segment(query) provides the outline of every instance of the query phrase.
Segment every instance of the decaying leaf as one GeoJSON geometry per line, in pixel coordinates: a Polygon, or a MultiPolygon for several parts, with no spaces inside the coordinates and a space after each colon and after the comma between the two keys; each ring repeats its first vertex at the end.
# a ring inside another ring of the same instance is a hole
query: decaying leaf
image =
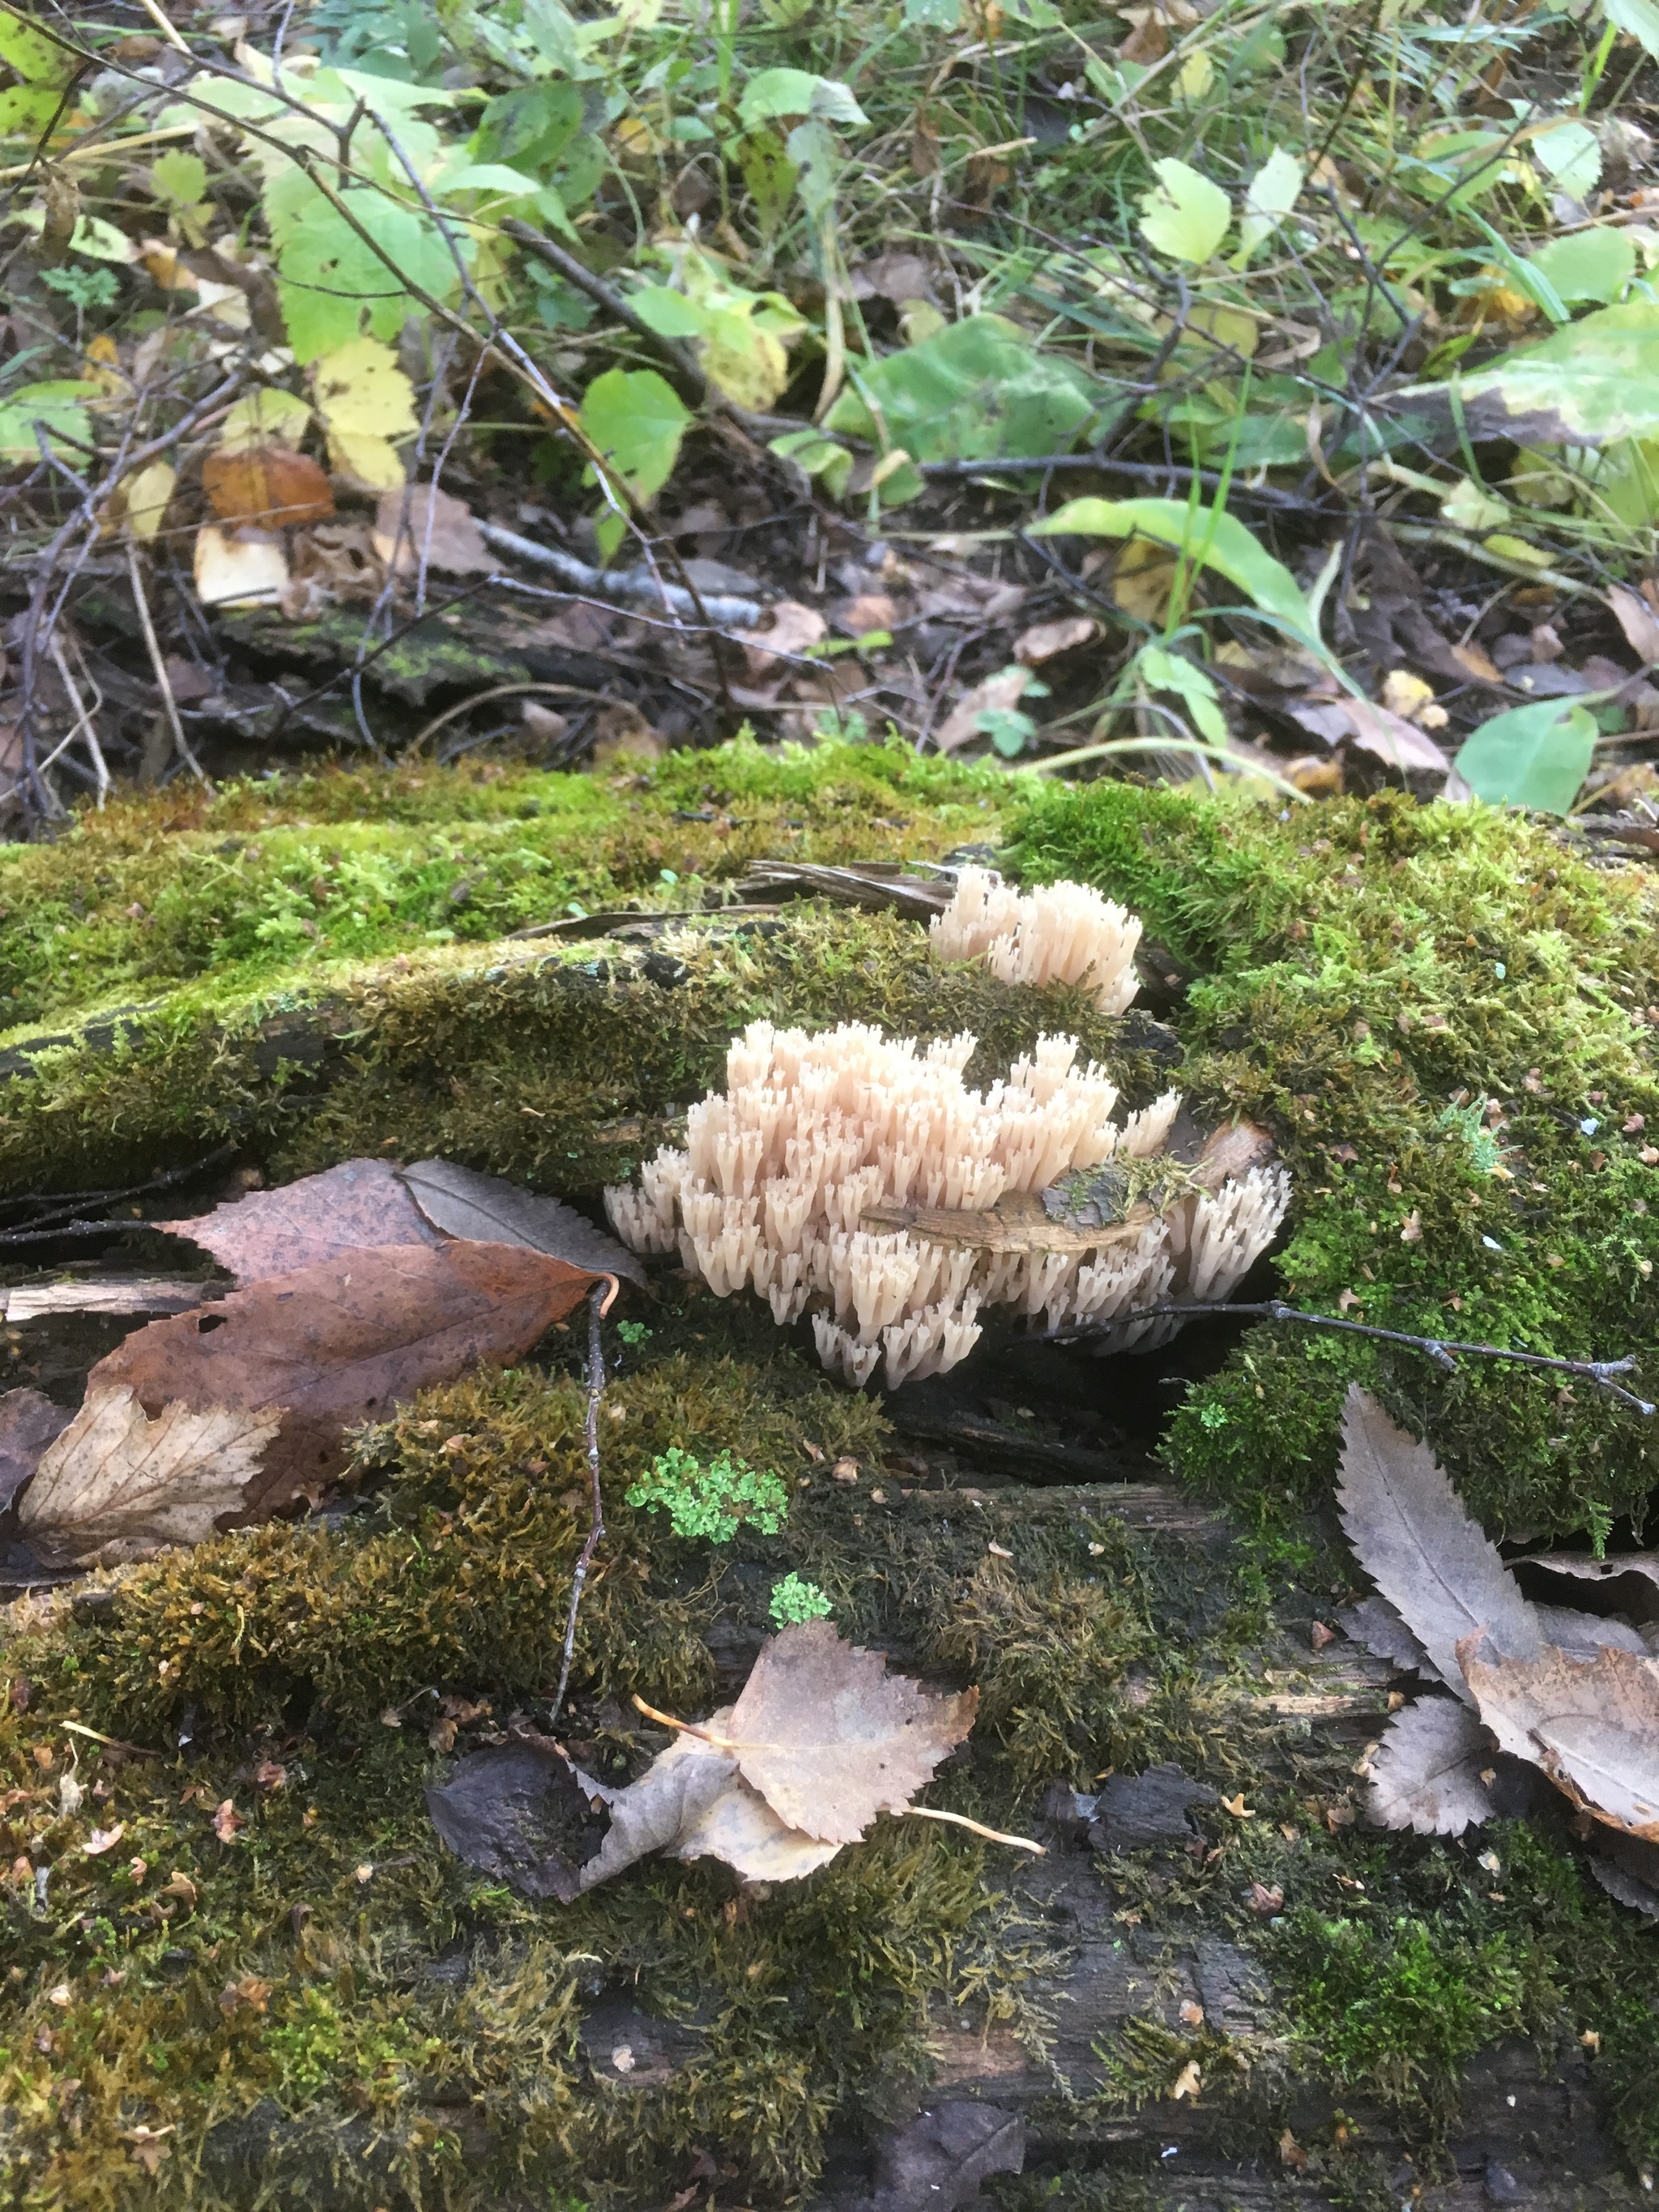
{"type": "Polygon", "coordinates": [[[1026,2148],[1025,2121],[1016,2113],[975,2099],[931,2100],[925,2112],[882,2142],[877,2155],[873,2193],[854,2202],[853,2212],[956,2212],[956,2207],[977,2203],[981,2183],[994,2174],[1021,2172],[1026,2148]]]}
{"type": "MultiPolygon", "coordinates": [[[[735,1759],[690,1735],[681,1735],[635,1782],[610,1797],[611,1826],[599,1852],[582,1867],[580,1886],[584,1890],[598,1885],[653,1851],[671,1849],[683,1832],[690,1830],[735,1778],[735,1759]]],[[[730,1723],[730,1708],[711,1716],[710,1728],[730,1723]]]]}
{"type": "Polygon", "coordinates": [[[220,1518],[243,1512],[248,1491],[259,1481],[261,1455],[276,1435],[281,1408],[271,1405],[167,1402],[152,1419],[131,1386],[99,1381],[95,1369],[81,1412],[45,1453],[19,1510],[20,1525],[33,1547],[48,1564],[115,1564],[170,1543],[195,1544],[211,1534],[220,1518]]]}
{"type": "Polygon", "coordinates": [[[1338,1613],[1336,1618],[1347,1636],[1362,1644],[1376,1656],[1431,1679],[1443,1680],[1419,1641],[1387,1600],[1374,1594],[1338,1613]]]}
{"type": "Polygon", "coordinates": [[[1475,1716],[1464,1705],[1449,1698],[1424,1698],[1389,1717],[1380,1747],[1371,1760],[1371,1783],[1365,1810],[1376,1824],[1393,1829],[1409,1828],[1421,1834],[1456,1835],[1488,1817],[1492,1804],[1480,1775],[1492,1765],[1486,1735],[1475,1716]]]}
{"type": "Polygon", "coordinates": [[[1600,1834],[1597,1850],[1590,1854],[1589,1863],[1592,1874],[1603,1888],[1617,1900],[1654,1919],[1659,1919],[1659,1845],[1617,1832],[1600,1834]]]}
{"type": "Polygon", "coordinates": [[[382,1159],[354,1159],[272,1190],[256,1192],[220,1205],[210,1215],[157,1224],[157,1227],[199,1244],[243,1285],[329,1261],[342,1252],[378,1246],[436,1244],[440,1240],[392,1165],[382,1159]]]}
{"type": "Polygon", "coordinates": [[[623,1245],[562,1201],[445,1160],[430,1158],[399,1170],[399,1177],[427,1221],[446,1235],[471,1241],[521,1246],[549,1255],[595,1274],[623,1278],[643,1287],[647,1279],[639,1260],[623,1245]]]}
{"type": "Polygon", "coordinates": [[[259,1478],[248,1485],[245,1508],[257,1516],[302,1493],[313,1495],[339,1477],[346,1463],[343,1432],[483,1359],[509,1362],[524,1355],[551,1324],[570,1310],[596,1278],[590,1273],[526,1248],[457,1242],[435,1249],[422,1243],[343,1251],[323,1263],[257,1281],[212,1307],[151,1323],[131,1336],[91,1370],[89,1390],[125,1383],[156,1412],[176,1401],[196,1412],[217,1407],[283,1408],[279,1432],[264,1450],[259,1478]]]}
{"type": "Polygon", "coordinates": [[[580,1892],[581,1869],[605,1833],[604,1796],[558,1753],[524,1741],[489,1747],[458,1762],[443,1782],[427,1786],[425,1796],[429,1815],[439,1837],[465,1863],[502,1879],[522,1894],[569,1901],[580,1892]]]}
{"type": "Polygon", "coordinates": [[[1482,1719],[1504,1750],[1537,1765],[1567,1794],[1608,1825],[1647,1841],[1659,1842],[1659,1661],[1604,1645],[1588,1661],[1549,1646],[1524,1660],[1493,1649],[1493,1639],[1476,1631],[1460,1641],[1457,1655],[1482,1719]]]}
{"type": "Polygon", "coordinates": [[[939,1694],[903,1675],[888,1675],[884,1656],[846,1644],[827,1620],[793,1626],[765,1644],[732,1713],[729,1727],[740,1771],[789,1825],[821,1841],[854,1842],[881,1811],[902,1811],[941,1761],[970,1731],[979,1693],[939,1694]]]}
{"type": "Polygon", "coordinates": [[[745,1881],[773,1881],[798,1879],[832,1860],[843,1846],[816,1840],[792,1827],[771,1809],[763,1796],[734,1772],[725,1788],[700,1813],[684,1826],[671,1846],[671,1855],[682,1860],[714,1856],[732,1867],[745,1881]]]}
{"type": "Polygon", "coordinates": [[[4,1511],[33,1474],[45,1451],[73,1419],[72,1414],[35,1389],[19,1388],[0,1394],[0,1513],[4,1511]]]}
{"type": "Polygon", "coordinates": [[[433,485],[421,484],[385,491],[379,502],[374,530],[374,547],[382,561],[399,574],[415,574],[422,564],[443,574],[459,575],[490,572],[498,566],[480,532],[477,522],[464,501],[433,485]]]}
{"type": "Polygon", "coordinates": [[[1542,1641],[1535,1616],[1491,1540],[1465,1510],[1431,1450],[1392,1422],[1370,1395],[1354,1385],[1347,1392],[1338,1497],[1343,1523],[1358,1559],[1423,1645],[1437,1673],[1466,1703],[1472,1700],[1457,1655],[1460,1640],[1485,1631],[1504,1656],[1532,1661],[1541,1653],[1542,1641]]]}

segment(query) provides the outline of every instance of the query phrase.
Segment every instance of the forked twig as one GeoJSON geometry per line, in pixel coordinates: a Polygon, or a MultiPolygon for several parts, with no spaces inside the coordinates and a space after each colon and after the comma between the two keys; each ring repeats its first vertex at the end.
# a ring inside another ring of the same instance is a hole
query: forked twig
{"type": "Polygon", "coordinates": [[[591,1488],[591,1527],[574,1568],[562,1652],[561,1670],[547,1724],[550,1731],[562,1708],[572,1668],[578,1614],[588,1573],[598,1547],[605,1535],[598,1426],[599,1410],[605,1382],[600,1320],[616,1289],[614,1279],[607,1278],[595,1285],[590,1295],[587,1391],[585,1437],[591,1488]]]}
{"type": "Polygon", "coordinates": [[[1539,1369],[1559,1371],[1588,1379],[1643,1417],[1652,1417],[1659,1408],[1619,1385],[1613,1377],[1632,1370],[1638,1363],[1631,1354],[1613,1361],[1574,1360],[1536,1354],[1484,1343],[1461,1342],[1397,1331],[1328,1315],[1303,1311],[1277,1299],[1257,1303],[1165,1304],[1133,1310],[1117,1321],[1089,1326],[1065,1326],[1032,1340],[1062,1341],[1108,1334],[1128,1322],[1145,1319],[1236,1316],[1324,1328],[1420,1350],[1445,1372],[1456,1373],[1456,1355],[1487,1357],[1539,1369]]]}

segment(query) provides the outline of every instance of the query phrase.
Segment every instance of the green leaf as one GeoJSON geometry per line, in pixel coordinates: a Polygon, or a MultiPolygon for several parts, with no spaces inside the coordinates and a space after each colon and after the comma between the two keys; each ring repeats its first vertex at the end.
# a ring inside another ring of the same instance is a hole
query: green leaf
{"type": "Polygon", "coordinates": [[[27,86],[61,88],[73,76],[76,64],[74,54],[35,31],[13,14],[0,14],[0,58],[27,86]]]}
{"type": "Polygon", "coordinates": [[[817,430],[805,428],[781,434],[769,441],[769,450],[781,458],[793,460],[810,477],[820,477],[831,497],[839,499],[844,492],[854,462],[852,451],[817,430]]]}
{"type": "MultiPolygon", "coordinates": [[[[307,191],[283,195],[279,223],[276,192],[267,193],[267,214],[278,249],[279,291],[290,344],[301,366],[360,337],[364,328],[387,342],[395,337],[407,316],[421,312],[417,300],[402,288],[385,261],[343,220],[327,200],[304,179],[307,191]]],[[[358,221],[383,249],[398,271],[440,299],[447,299],[458,284],[454,264],[439,232],[425,216],[367,187],[349,189],[342,197],[358,221]]]]}
{"type": "MultiPolygon", "coordinates": [[[[1621,437],[1659,434],[1659,301],[1637,300],[1594,311],[1531,346],[1514,350],[1461,383],[1459,389],[1470,437],[1480,440],[1506,438],[1526,446],[1595,444],[1621,437]]],[[[1398,403],[1446,398],[1447,386],[1415,386],[1395,396],[1398,403]]]]}
{"type": "Polygon", "coordinates": [[[1071,449],[1085,428],[1097,423],[1109,392],[1072,364],[1036,352],[1024,334],[1003,317],[970,316],[899,352],[854,368],[854,388],[842,393],[824,420],[823,428],[858,435],[908,453],[915,462],[1029,457],[1071,449]]]}
{"type": "Polygon", "coordinates": [[[902,21],[907,28],[933,28],[953,32],[959,27],[961,18],[961,0],[904,0],[902,21]]]}
{"type": "Polygon", "coordinates": [[[1158,187],[1141,198],[1142,230],[1154,249],[1172,258],[1198,264],[1210,260],[1218,247],[1231,220],[1231,205],[1226,192],[1200,173],[1176,159],[1162,159],[1152,165],[1158,187]]]}
{"type": "Polygon", "coordinates": [[[800,116],[822,122],[840,123],[860,128],[869,122],[847,85],[802,70],[781,67],[761,71],[746,84],[738,106],[739,121],[746,131],[778,118],[800,116]]]}
{"type": "Polygon", "coordinates": [[[1650,55],[1659,58],[1659,8],[1653,0],[1604,0],[1604,11],[1609,21],[1620,30],[1636,37],[1650,55]]]}
{"type": "Polygon", "coordinates": [[[1302,163],[1284,149],[1277,147],[1247,187],[1244,212],[1240,223],[1240,246],[1231,265],[1242,270],[1255,251],[1293,210],[1304,180],[1302,163]]]}
{"type": "Polygon", "coordinates": [[[667,481],[678,460],[683,437],[693,417],[658,372],[611,369],[589,385],[579,410],[582,426],[596,447],[605,454],[641,500],[651,500],[667,481]]]}
{"type": "Polygon", "coordinates": [[[1529,151],[1560,189],[1581,200],[1596,185],[1601,172],[1601,152],[1596,135],[1583,122],[1569,121],[1547,131],[1531,141],[1529,151]]]}
{"type": "Polygon", "coordinates": [[[1590,767],[1598,726],[1589,709],[1571,700],[1555,699],[1539,702],[1498,714],[1476,728],[1455,755],[1455,768],[1479,798],[1496,805],[1508,804],[1555,814],[1567,813],[1590,767]]]}
{"type": "Polygon", "coordinates": [[[1153,644],[1141,649],[1138,660],[1139,672],[1150,689],[1171,692],[1183,700],[1200,735],[1215,743],[1224,744],[1230,736],[1214,684],[1206,672],[1193,662],[1153,644]]]}
{"type": "Polygon", "coordinates": [[[150,181],[159,198],[176,209],[193,206],[201,201],[206,191],[207,173],[205,164],[198,155],[175,149],[160,155],[150,167],[150,181]]]}
{"type": "Polygon", "coordinates": [[[688,297],[666,287],[650,286],[632,294],[629,303],[642,320],[659,335],[679,338],[694,338],[703,335],[708,320],[705,312],[688,297]]]}
{"type": "Polygon", "coordinates": [[[0,405],[0,462],[37,461],[40,457],[35,426],[38,422],[45,428],[47,443],[54,452],[64,450],[62,441],[68,436],[89,444],[93,434],[83,400],[100,395],[99,385],[79,380],[58,380],[21,386],[0,405]]]}
{"type": "Polygon", "coordinates": [[[1603,225],[1557,237],[1529,256],[1529,265],[1544,277],[1563,303],[1572,304],[1593,301],[1611,305],[1620,298],[1636,271],[1637,245],[1626,229],[1603,225]]]}
{"type": "Polygon", "coordinates": [[[1289,569],[1260,546],[1243,524],[1229,514],[1191,508],[1178,501],[1153,498],[1114,501],[1088,497],[1073,500],[1030,527],[1033,535],[1097,535],[1121,539],[1136,537],[1152,539],[1217,570],[1263,611],[1275,615],[1310,641],[1317,644],[1317,629],[1310,605],[1289,569]]]}

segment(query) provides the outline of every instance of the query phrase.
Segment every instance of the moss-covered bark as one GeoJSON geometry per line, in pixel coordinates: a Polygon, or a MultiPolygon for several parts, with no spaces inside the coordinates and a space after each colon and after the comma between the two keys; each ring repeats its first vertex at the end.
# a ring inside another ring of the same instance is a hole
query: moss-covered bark
{"type": "MultiPolygon", "coordinates": [[[[1645,1433],[1593,1397],[1483,1367],[1448,1382],[1419,1359],[1259,1331],[1176,1417],[1175,1463],[1235,1516],[1211,1547],[1127,1522],[1115,1490],[943,1489],[896,1457],[879,1402],[833,1389],[763,1314],[672,1279],[633,1310],[601,1426],[609,1536],[581,1614],[570,1734],[602,1772],[635,1771],[654,1745],[629,1700],[700,1711],[743,1674],[786,1571],[820,1583],[843,1631],[939,1681],[981,1685],[980,1725],[931,1798],[1000,1827],[1030,1828],[1047,1784],[1173,1759],[1221,1791],[1194,1849],[1024,1863],[961,1834],[893,1820],[806,1882],[745,1895],[718,1865],[649,1863],[572,1908],[527,1901],[447,1856],[426,1822],[422,1782],[551,1686],[586,1507],[576,1339],[556,1331],[538,1362],[438,1390],[362,1439],[360,1502],[343,1518],[242,1532],[9,1610],[0,1763],[8,1978],[0,1983],[0,2171],[20,2206],[446,2206],[661,2205],[712,2162],[719,2200],[769,2205],[811,2193],[830,2154],[907,2113],[936,2065],[1034,2113],[1036,2172],[1011,2202],[1173,2206],[1160,2150],[1282,2172],[1285,2131],[1328,2205],[1397,2202],[1402,2150],[1431,2177],[1488,2075],[1522,2101],[1594,2092],[1585,2203],[1614,2204],[1659,2146],[1654,1934],[1599,1893],[1550,1808],[1454,1844],[1371,1835],[1355,1821],[1355,1762],[1387,1705],[1386,1680],[1309,1703],[1307,1631],[1348,1580],[1317,1519],[1342,1382],[1359,1371],[1431,1432],[1492,1524],[1569,1524],[1639,1505],[1651,1480],[1645,1433]],[[670,1445],[776,1471],[793,1498],[780,1534],[691,1545],[626,1503],[627,1488],[670,1445]],[[1192,1958],[1260,1978],[1259,1998],[1182,2014],[1192,1958]],[[59,1784],[73,1750],[87,1799],[66,1811],[59,1784]]],[[[623,1170],[711,1079],[730,1034],[754,1015],[980,1033],[987,1072],[1045,1028],[1073,1027],[1144,1097],[1168,1078],[1272,1121],[1297,1172],[1297,1208],[1281,1270],[1295,1297],[1322,1307],[1351,1288],[1367,1319],[1654,1360],[1644,1131],[1653,1102],[1654,908],[1643,878],[1590,871],[1544,833],[1475,811],[1345,806],[1293,818],[1115,786],[1074,795],[918,770],[884,752],[771,762],[748,748],[673,763],[634,791],[539,781],[574,878],[643,889],[640,840],[685,834],[688,866],[720,872],[682,811],[744,816],[757,854],[791,820],[835,857],[931,853],[1014,828],[1030,874],[1079,873],[1131,900],[1196,978],[1167,1033],[933,964],[915,925],[805,906],[747,934],[715,923],[665,947],[410,947],[382,934],[351,964],[201,971],[120,1025],[86,1018],[109,994],[34,969],[38,1017],[71,1041],[9,1063],[0,1151],[11,1190],[175,1162],[222,1134],[279,1177],[360,1151],[440,1151],[577,1195],[623,1170]],[[1498,1175],[1468,1105],[1497,1099],[1498,1175]]],[[[480,813],[521,830],[529,785],[434,779],[235,793],[168,826],[141,808],[6,863],[45,895],[102,838],[155,886],[219,838],[403,807],[411,870],[425,842],[472,840],[480,813]]]]}

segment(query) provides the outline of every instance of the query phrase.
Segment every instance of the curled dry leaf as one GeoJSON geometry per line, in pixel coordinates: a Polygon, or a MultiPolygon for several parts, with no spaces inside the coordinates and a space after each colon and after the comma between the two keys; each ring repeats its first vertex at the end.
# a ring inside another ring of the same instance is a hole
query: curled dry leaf
{"type": "Polygon", "coordinates": [[[329,1261],[343,1252],[379,1246],[435,1244],[441,1241],[390,1162],[362,1158],[274,1189],[257,1192],[220,1205],[210,1214],[156,1224],[168,1233],[188,1238],[206,1250],[242,1285],[329,1261]]]}
{"type": "Polygon", "coordinates": [[[1100,634],[1100,624],[1090,617],[1071,616],[1029,627],[1016,639],[1014,659],[1028,665],[1035,665],[1092,642],[1100,634]]]}
{"type": "Polygon", "coordinates": [[[498,566],[481,533],[477,522],[463,501],[429,483],[386,490],[378,503],[374,535],[374,550],[384,562],[399,574],[416,574],[423,560],[428,567],[446,574],[461,575],[489,572],[498,566]]]}
{"type": "Polygon", "coordinates": [[[824,638],[829,626],[823,616],[815,610],[792,600],[783,600],[773,607],[768,629],[735,633],[744,651],[750,674],[757,682],[781,671],[784,665],[780,655],[799,656],[824,638]]]}
{"type": "Polygon", "coordinates": [[[399,1170],[399,1178],[428,1223],[447,1236],[471,1241],[522,1246],[550,1255],[598,1275],[611,1275],[643,1285],[647,1279],[639,1261],[624,1246],[558,1200],[445,1160],[430,1158],[399,1170]]]}
{"type": "Polygon", "coordinates": [[[1460,1642],[1457,1655],[1482,1718],[1503,1749],[1539,1765],[1560,1789],[1608,1825],[1648,1842],[1659,1842],[1659,1662],[1604,1645],[1589,1660],[1549,1646],[1526,1660],[1494,1650],[1492,1639],[1474,1632],[1460,1642]]]}
{"type": "Polygon", "coordinates": [[[1008,712],[1016,708],[1028,684],[1029,671],[1022,665],[1001,670],[966,691],[933,734],[937,750],[946,754],[985,735],[978,726],[978,716],[988,712],[1008,712]]]}
{"type": "Polygon", "coordinates": [[[792,1627],[765,1644],[733,1708],[730,1725],[740,1771],[789,1825],[822,1841],[854,1842],[881,1811],[900,1811],[972,1727],[979,1692],[940,1694],[903,1675],[888,1675],[884,1656],[844,1644],[829,1621],[819,1620],[792,1627]]]}
{"type": "Polygon", "coordinates": [[[20,1525],[33,1547],[48,1564],[116,1564],[171,1543],[192,1544],[212,1534],[220,1518],[242,1512],[249,1486],[258,1482],[261,1455],[276,1436],[281,1409],[270,1404],[242,1407],[209,1403],[197,1409],[176,1401],[167,1403],[152,1420],[131,1386],[98,1382],[95,1369],[82,1409],[43,1455],[19,1510],[20,1525]]]}
{"type": "Polygon", "coordinates": [[[274,528],[325,520],[334,513],[333,494],[327,476],[317,462],[278,443],[236,452],[218,451],[207,456],[202,465],[202,483],[215,513],[228,522],[274,528]]]}
{"type": "Polygon", "coordinates": [[[1378,1825],[1393,1829],[1409,1828],[1421,1834],[1456,1835],[1488,1817],[1492,1802],[1480,1775],[1492,1765],[1486,1737],[1477,1718],[1466,1706],[1449,1698],[1424,1698],[1389,1717],[1380,1747],[1371,1760],[1371,1784],[1366,1804],[1367,1817],[1378,1825]]]}
{"type": "Polygon", "coordinates": [[[1431,1450],[1394,1423],[1370,1394],[1354,1385],[1347,1394],[1338,1498],[1344,1526],[1360,1562],[1423,1645],[1437,1674],[1467,1704],[1472,1697],[1458,1661],[1460,1639],[1484,1631],[1504,1655],[1529,1661],[1541,1653],[1542,1640],[1535,1616],[1491,1540],[1465,1510],[1431,1450]]]}
{"type": "Polygon", "coordinates": [[[1607,602],[1619,623],[1628,644],[1645,668],[1659,662],[1659,617],[1644,598],[1625,586],[1613,585],[1607,592],[1607,602]]]}
{"type": "Polygon", "coordinates": [[[258,1478],[248,1484],[244,1508],[257,1517],[302,1494],[314,1495],[338,1477],[347,1462],[343,1432],[483,1359],[508,1363],[526,1354],[546,1329],[571,1310],[596,1278],[590,1273],[526,1248],[457,1243],[348,1250],[323,1263],[258,1281],[211,1308],[155,1322],[132,1335],[91,1370],[89,1391],[124,1383],[157,1411],[176,1401],[198,1413],[214,1407],[283,1408],[279,1431],[264,1449],[258,1478]]]}

